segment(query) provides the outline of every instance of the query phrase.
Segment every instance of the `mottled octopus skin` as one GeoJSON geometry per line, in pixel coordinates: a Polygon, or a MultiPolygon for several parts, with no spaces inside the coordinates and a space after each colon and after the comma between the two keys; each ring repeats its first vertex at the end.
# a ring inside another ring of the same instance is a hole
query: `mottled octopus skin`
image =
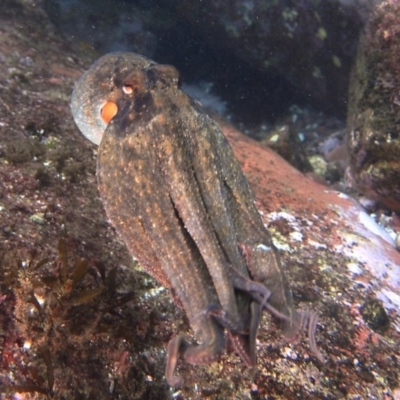
{"type": "Polygon", "coordinates": [[[310,344],[317,358],[321,358],[314,341],[316,314],[295,312],[289,287],[270,237],[255,206],[248,184],[230,147],[216,123],[189,97],[179,89],[179,75],[175,67],[158,64],[135,53],[111,53],[100,58],[81,78],[74,89],[71,106],[76,123],[86,137],[98,145],[97,175],[100,194],[108,217],[130,251],[145,269],[165,286],[171,288],[186,312],[190,325],[201,344],[197,346],[191,345],[181,336],[172,339],[168,346],[166,377],[169,385],[178,386],[182,380],[173,374],[180,354],[191,364],[204,364],[216,360],[225,347],[224,329],[245,364],[252,365],[256,362],[255,343],[262,307],[281,319],[288,332],[296,332],[305,325],[309,325],[310,344]],[[101,111],[107,101],[115,103],[118,111],[108,124],[101,118],[101,111]]]}

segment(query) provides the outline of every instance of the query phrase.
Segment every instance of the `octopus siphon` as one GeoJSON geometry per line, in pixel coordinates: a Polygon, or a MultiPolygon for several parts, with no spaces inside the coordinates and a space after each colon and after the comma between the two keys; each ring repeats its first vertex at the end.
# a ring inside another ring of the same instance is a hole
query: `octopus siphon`
{"type": "Polygon", "coordinates": [[[172,66],[158,64],[138,54],[118,52],[102,56],[80,79],[73,90],[71,107],[75,121],[82,133],[98,146],[97,171],[98,186],[107,216],[134,256],[145,269],[163,285],[171,289],[178,302],[183,308],[199,344],[193,345],[182,334],[172,338],[168,344],[165,376],[169,385],[177,387],[182,384],[182,378],[174,373],[180,357],[190,364],[206,364],[218,360],[229,339],[246,366],[256,365],[256,338],[263,309],[282,321],[284,333],[291,337],[307,327],[311,350],[317,359],[323,361],[314,339],[318,316],[313,312],[295,311],[291,293],[269,233],[263,223],[256,207],[247,181],[226,139],[216,123],[202,110],[201,105],[180,90],[179,72],[172,66]]]}

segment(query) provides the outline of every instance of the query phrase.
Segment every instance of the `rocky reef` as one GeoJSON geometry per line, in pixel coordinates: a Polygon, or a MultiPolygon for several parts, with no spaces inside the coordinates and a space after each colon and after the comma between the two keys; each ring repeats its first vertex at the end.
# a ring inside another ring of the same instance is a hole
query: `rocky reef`
{"type": "Polygon", "coordinates": [[[395,1],[383,2],[377,7],[366,27],[359,49],[351,81],[348,118],[348,145],[351,158],[349,183],[363,194],[377,201],[385,207],[400,212],[400,94],[400,4],[395,1]]]}
{"type": "Polygon", "coordinates": [[[270,399],[400,399],[400,253],[395,249],[393,238],[370,217],[356,201],[343,194],[309,179],[265,146],[245,136],[224,120],[218,121],[243,168],[255,195],[257,206],[279,252],[297,308],[317,310],[319,318],[316,339],[326,362],[320,363],[312,357],[305,337],[294,343],[285,341],[277,323],[265,314],[257,340],[258,367],[247,369],[230,347],[220,361],[207,366],[178,365],[178,370],[186,384],[178,391],[169,388],[164,379],[165,351],[168,340],[178,332],[191,332],[185,316],[168,291],[149,278],[131,257],[107,221],[98,193],[95,175],[96,150],[79,132],[72,120],[69,103],[74,83],[96,56],[80,43],[77,47],[59,35],[39,0],[2,0],[0,4],[0,387],[0,398],[53,399],[270,399]]]}
{"type": "Polygon", "coordinates": [[[116,2],[111,8],[108,1],[58,0],[46,0],[45,5],[53,20],[62,31],[66,39],[78,42],[88,50],[93,49],[101,53],[118,50],[134,51],[155,59],[159,62],[172,64],[179,69],[186,83],[203,81],[213,83],[213,91],[228,103],[228,113],[237,121],[243,120],[255,123],[274,120],[281,115],[294,103],[309,103],[314,107],[327,113],[344,116],[347,108],[347,94],[350,69],[356,52],[359,35],[375,0],[352,0],[348,1],[332,0],[233,0],[228,2],[217,0],[189,1],[171,0],[167,2],[151,1],[116,2]]]}

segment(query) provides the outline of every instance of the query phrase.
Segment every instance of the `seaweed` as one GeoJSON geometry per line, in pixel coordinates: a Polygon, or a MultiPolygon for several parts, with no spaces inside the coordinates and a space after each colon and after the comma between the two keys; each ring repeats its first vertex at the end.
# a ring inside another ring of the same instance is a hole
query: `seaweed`
{"type": "MultiPolygon", "coordinates": [[[[82,393],[87,381],[91,381],[88,386],[94,388],[93,379],[101,378],[101,383],[107,382],[107,371],[100,358],[104,358],[104,337],[121,330],[126,322],[121,315],[121,308],[136,298],[134,291],[118,293],[118,268],[106,268],[100,265],[92,264],[89,260],[70,256],[67,242],[61,238],[58,244],[56,257],[51,258],[32,253],[29,260],[24,262],[13,253],[3,257],[0,267],[1,290],[8,288],[6,295],[13,298],[13,310],[9,310],[7,319],[5,314],[0,315],[0,330],[3,338],[1,360],[5,373],[0,373],[0,393],[12,394],[16,392],[55,398],[62,398],[65,387],[74,385],[76,389],[69,389],[69,398],[74,398],[78,393],[82,393]],[[88,362],[95,364],[98,370],[83,372],[88,362]],[[91,344],[94,354],[86,354],[91,344]]],[[[130,351],[126,350],[122,354],[125,360],[130,351]]]]}

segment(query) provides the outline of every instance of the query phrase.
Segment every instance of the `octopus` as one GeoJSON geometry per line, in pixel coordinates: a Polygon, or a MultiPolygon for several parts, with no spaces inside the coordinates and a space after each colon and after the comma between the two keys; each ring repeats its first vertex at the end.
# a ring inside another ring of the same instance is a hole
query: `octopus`
{"type": "Polygon", "coordinates": [[[296,336],[301,330],[308,329],[310,348],[317,360],[324,360],[316,345],[315,334],[318,318],[315,312],[295,310],[289,285],[282,268],[277,251],[255,205],[248,183],[234,154],[218,125],[202,110],[201,105],[180,90],[179,72],[172,66],[159,64],[138,54],[118,52],[105,55],[95,62],[76,84],[72,95],[71,108],[76,124],[84,135],[98,146],[97,171],[98,188],[108,218],[130,251],[147,272],[172,291],[175,300],[184,310],[199,344],[193,344],[183,334],[172,338],[168,344],[165,376],[169,386],[180,387],[183,379],[175,373],[179,358],[193,365],[207,364],[218,360],[229,339],[234,349],[247,366],[256,365],[256,339],[263,309],[280,320],[285,334],[290,337],[296,336]]]}

